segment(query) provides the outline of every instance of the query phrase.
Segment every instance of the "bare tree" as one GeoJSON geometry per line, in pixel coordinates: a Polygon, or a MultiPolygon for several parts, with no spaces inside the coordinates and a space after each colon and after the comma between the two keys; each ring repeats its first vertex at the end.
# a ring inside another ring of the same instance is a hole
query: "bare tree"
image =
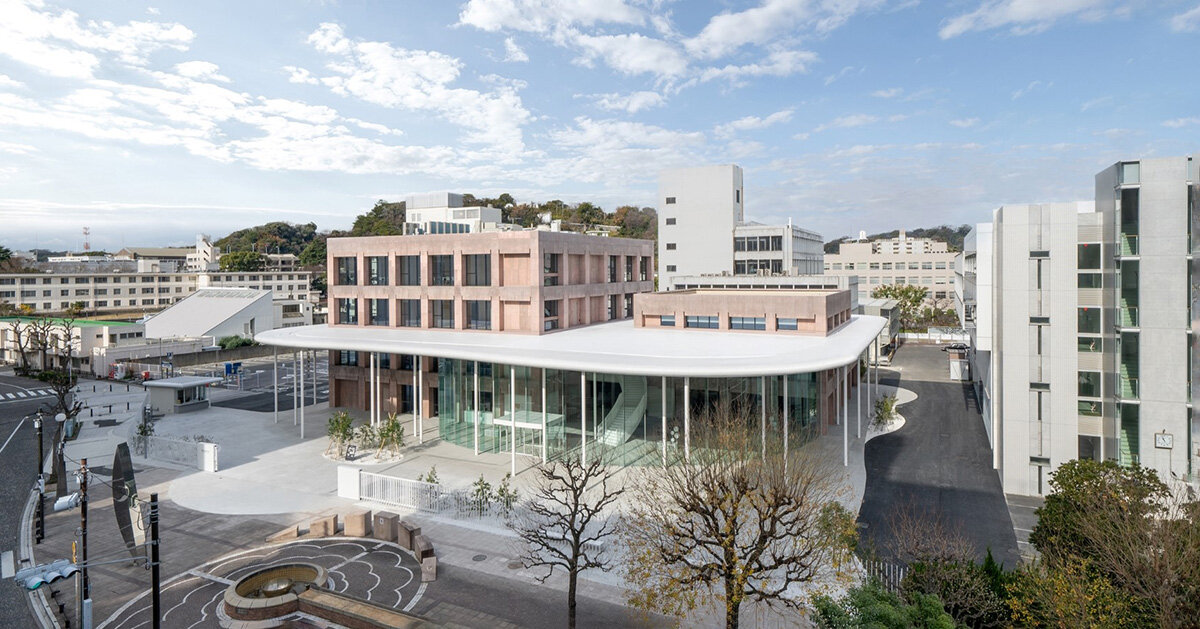
{"type": "Polygon", "coordinates": [[[591,569],[610,570],[614,563],[601,544],[616,532],[615,522],[604,514],[625,491],[622,487],[609,485],[614,471],[600,455],[585,461],[573,456],[541,463],[536,469],[537,479],[531,497],[525,501],[509,521],[509,525],[524,543],[520,560],[526,568],[545,567],[549,571],[538,579],[543,583],[558,567],[566,571],[568,580],[568,627],[574,628],[576,623],[577,578],[581,572],[591,569]]]}
{"type": "Polygon", "coordinates": [[[29,352],[33,349],[32,336],[32,330],[25,321],[18,319],[14,319],[11,324],[13,341],[17,348],[21,361],[21,370],[29,370],[29,352]]]}
{"type": "Polygon", "coordinates": [[[737,628],[742,603],[747,600],[799,610],[805,600],[788,593],[793,586],[844,576],[851,550],[845,530],[853,531],[853,516],[836,501],[838,490],[831,464],[815,452],[783,451],[779,439],[762,440],[757,409],[723,404],[693,416],[690,458],[676,457],[660,468],[645,468],[632,484],[633,504],[622,531],[628,551],[627,577],[639,588],[631,593],[631,601],[636,607],[681,616],[695,608],[702,592],[721,595],[725,601],[726,628],[737,628]]]}
{"type": "Polygon", "coordinates": [[[52,352],[55,345],[53,334],[56,326],[54,320],[44,315],[37,315],[30,320],[27,325],[27,332],[30,338],[29,342],[31,349],[40,352],[40,359],[39,369],[43,371],[48,370],[48,355],[52,352]]]}

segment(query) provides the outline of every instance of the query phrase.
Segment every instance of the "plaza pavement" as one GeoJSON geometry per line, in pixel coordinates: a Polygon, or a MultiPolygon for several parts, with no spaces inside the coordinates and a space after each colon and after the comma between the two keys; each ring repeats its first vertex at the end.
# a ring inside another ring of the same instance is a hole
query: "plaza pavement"
{"type": "MultiPolygon", "coordinates": [[[[330,513],[348,513],[367,509],[392,511],[421,526],[434,545],[441,565],[499,583],[533,586],[544,571],[524,569],[513,563],[517,555],[516,536],[498,524],[421,513],[337,497],[336,474],[339,463],[322,456],[328,444],[324,429],[331,412],[326,403],[305,407],[305,435],[302,440],[294,412],[264,413],[217,407],[181,415],[169,415],[155,422],[155,435],[171,437],[204,437],[219,444],[219,471],[206,473],[136,458],[140,495],[145,499],[153,489],[164,502],[164,521],[174,506],[183,519],[173,526],[182,542],[168,544],[164,532],[165,564],[178,574],[233,550],[261,545],[268,533],[330,513]]],[[[92,468],[111,466],[113,449],[135,431],[144,394],[140,387],[100,382],[82,381],[78,393],[86,406],[79,438],[65,446],[69,470],[84,456],[92,468]]],[[[368,471],[413,479],[435,467],[444,487],[463,489],[482,476],[494,485],[510,470],[511,456],[499,454],[474,455],[460,447],[439,442],[436,421],[426,420],[422,445],[413,437],[411,416],[403,416],[407,434],[402,460],[372,465],[354,464],[368,471]]],[[[836,463],[835,469],[844,488],[842,501],[857,514],[866,482],[862,439],[857,437],[856,395],[852,395],[849,411],[849,466],[842,467],[842,427],[831,425],[825,435],[806,447],[836,463]]],[[[95,618],[98,624],[118,606],[145,591],[145,580],[122,573],[122,566],[94,570],[92,584],[109,583],[104,602],[97,601],[95,618]]],[[[609,613],[626,603],[626,584],[620,574],[591,571],[580,576],[580,599],[609,613]]],[[[48,529],[60,543],[72,537],[78,514],[69,512],[48,518],[48,529]]],[[[781,616],[765,609],[746,609],[757,626],[795,626],[796,616],[781,616]]],[[[710,607],[685,620],[685,626],[722,625],[724,608],[710,607]]],[[[518,456],[514,486],[521,492],[532,481],[534,458],[518,456]]],[[[448,601],[442,601],[441,611],[453,617],[477,618],[488,610],[454,610],[448,601]]],[[[93,521],[112,523],[111,504],[95,503],[93,521]]],[[[564,592],[566,578],[558,574],[541,587],[564,592]]],[[[40,545],[38,555],[55,557],[70,549],[40,545]]],[[[213,399],[226,399],[244,394],[212,389],[213,399]]],[[[870,436],[869,419],[863,414],[862,436],[870,436]]],[[[549,606],[559,606],[562,602],[551,594],[549,606]]],[[[885,386],[879,390],[885,394],[895,391],[885,386]]]]}

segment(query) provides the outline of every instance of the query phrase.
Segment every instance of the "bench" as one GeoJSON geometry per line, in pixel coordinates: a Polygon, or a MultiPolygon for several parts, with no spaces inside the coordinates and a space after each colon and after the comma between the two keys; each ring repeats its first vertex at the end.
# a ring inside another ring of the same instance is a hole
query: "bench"
{"type": "Polygon", "coordinates": [[[413,551],[421,566],[421,582],[427,582],[436,580],[437,568],[437,560],[435,551],[432,544],[428,538],[421,534],[417,534],[413,540],[413,551]]]}

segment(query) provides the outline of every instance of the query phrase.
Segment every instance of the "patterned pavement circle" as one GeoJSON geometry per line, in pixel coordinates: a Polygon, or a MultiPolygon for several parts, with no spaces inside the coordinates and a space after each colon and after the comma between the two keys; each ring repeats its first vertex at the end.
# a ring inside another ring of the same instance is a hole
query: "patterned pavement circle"
{"type": "MultiPolygon", "coordinates": [[[[412,553],[393,543],[361,538],[328,538],[324,539],[303,539],[234,553],[198,566],[163,583],[161,595],[162,626],[186,629],[205,627],[270,627],[278,625],[286,618],[250,623],[229,619],[223,611],[222,598],[227,587],[245,575],[262,567],[291,562],[302,562],[320,565],[329,571],[328,589],[380,605],[403,611],[410,611],[425,592],[426,584],[420,582],[420,567],[412,553]]],[[[136,629],[150,626],[150,597],[148,591],[121,607],[114,615],[98,625],[98,629],[136,629]]],[[[307,619],[305,614],[296,613],[285,617],[291,620],[307,619]]]]}

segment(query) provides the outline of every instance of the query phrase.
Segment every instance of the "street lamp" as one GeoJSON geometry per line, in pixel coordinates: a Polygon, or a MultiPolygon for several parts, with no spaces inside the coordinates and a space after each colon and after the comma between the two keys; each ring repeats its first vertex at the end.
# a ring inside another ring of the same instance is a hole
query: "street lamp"
{"type": "Polygon", "coordinates": [[[40,409],[34,418],[33,423],[37,433],[38,450],[37,465],[37,485],[38,489],[37,522],[35,533],[35,542],[40,544],[44,537],[45,524],[44,517],[44,461],[43,438],[42,425],[43,427],[43,415],[40,409]]]}

